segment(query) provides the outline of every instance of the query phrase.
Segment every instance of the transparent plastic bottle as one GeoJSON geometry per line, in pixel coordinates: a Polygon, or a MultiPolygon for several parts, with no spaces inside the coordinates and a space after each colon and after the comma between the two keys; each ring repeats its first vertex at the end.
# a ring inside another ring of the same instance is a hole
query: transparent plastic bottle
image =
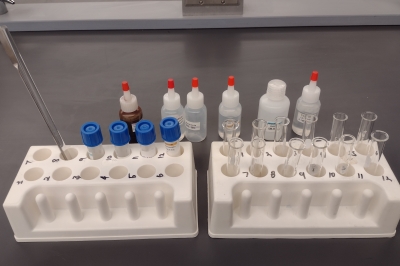
{"type": "Polygon", "coordinates": [[[292,124],[292,130],[298,135],[302,135],[304,124],[305,115],[310,114],[314,115],[318,117],[319,111],[320,111],[321,103],[319,99],[321,91],[317,85],[318,75],[318,71],[313,71],[311,77],[310,84],[305,86],[303,89],[302,96],[297,100],[296,105],[294,116],[292,124]]]}
{"type": "Polygon", "coordinates": [[[172,79],[168,79],[168,93],[164,94],[163,99],[163,105],[161,109],[161,117],[162,119],[166,117],[173,117],[177,119],[178,120],[181,132],[181,137],[180,135],[179,141],[183,139],[185,135],[185,122],[184,109],[180,101],[180,96],[179,94],[175,92],[174,85],[174,80],[172,79]]]}
{"type": "Polygon", "coordinates": [[[264,135],[265,140],[274,140],[275,128],[275,121],[276,117],[287,117],[288,115],[290,105],[290,101],[286,95],[285,97],[286,88],[286,84],[283,80],[274,79],[269,82],[266,93],[261,97],[259,103],[258,118],[267,121],[267,126],[264,135]]]}
{"type": "Polygon", "coordinates": [[[198,79],[193,77],[192,82],[192,91],[188,93],[187,98],[187,104],[185,107],[185,117],[186,131],[185,135],[187,139],[192,142],[199,142],[205,139],[207,135],[207,110],[204,104],[204,97],[203,93],[199,92],[198,85],[198,79]]]}
{"type": "Polygon", "coordinates": [[[233,119],[239,123],[239,127],[236,132],[236,137],[239,137],[241,128],[241,119],[242,107],[239,101],[239,92],[234,89],[234,77],[229,75],[228,82],[228,86],[227,90],[223,92],[222,97],[222,101],[219,107],[218,130],[219,135],[222,139],[224,136],[224,131],[222,127],[223,122],[228,119],[233,119]]]}

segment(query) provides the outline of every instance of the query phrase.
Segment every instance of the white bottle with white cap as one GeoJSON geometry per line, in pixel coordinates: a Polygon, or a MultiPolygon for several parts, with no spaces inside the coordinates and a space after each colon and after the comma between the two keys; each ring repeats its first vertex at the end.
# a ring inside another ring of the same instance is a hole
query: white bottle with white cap
{"type": "Polygon", "coordinates": [[[320,111],[321,103],[319,99],[321,91],[317,85],[318,75],[318,71],[313,71],[311,76],[309,85],[304,86],[302,96],[297,100],[296,107],[292,124],[292,130],[298,135],[302,135],[303,127],[304,125],[305,115],[310,114],[314,115],[318,117],[319,111],[320,111]]]}
{"type": "Polygon", "coordinates": [[[265,133],[265,140],[274,140],[275,128],[275,121],[276,117],[281,116],[288,117],[288,114],[290,105],[290,101],[285,94],[286,90],[286,84],[284,81],[277,79],[269,81],[266,93],[261,97],[259,103],[258,118],[267,121],[267,127],[265,133]]]}
{"type": "Polygon", "coordinates": [[[223,92],[222,97],[222,101],[219,107],[218,131],[220,137],[224,139],[224,131],[222,125],[223,122],[228,119],[233,119],[238,122],[239,126],[236,132],[236,137],[239,137],[240,133],[241,125],[241,119],[242,107],[239,101],[239,92],[234,89],[234,77],[229,75],[228,82],[228,89],[223,92]]]}
{"type": "Polygon", "coordinates": [[[192,91],[187,94],[187,104],[185,107],[185,117],[186,131],[185,135],[187,139],[192,142],[200,142],[206,138],[207,134],[207,110],[204,104],[204,95],[199,91],[198,86],[198,80],[196,77],[192,79],[192,91]]]}
{"type": "Polygon", "coordinates": [[[166,93],[163,97],[163,105],[161,109],[161,117],[162,119],[166,117],[173,117],[177,119],[179,123],[181,132],[181,136],[179,140],[179,141],[183,139],[185,135],[185,119],[183,106],[181,104],[180,99],[180,95],[174,91],[174,80],[172,79],[168,79],[168,93],[166,93]]]}

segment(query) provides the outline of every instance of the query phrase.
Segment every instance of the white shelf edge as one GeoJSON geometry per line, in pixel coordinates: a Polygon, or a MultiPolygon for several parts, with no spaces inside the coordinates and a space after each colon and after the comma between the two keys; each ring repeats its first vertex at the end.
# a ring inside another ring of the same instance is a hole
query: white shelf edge
{"type": "Polygon", "coordinates": [[[345,26],[368,25],[400,25],[400,2],[392,0],[269,0],[246,0],[244,4],[244,16],[233,15],[217,16],[183,16],[181,1],[90,2],[74,3],[47,3],[7,5],[9,12],[0,16],[0,25],[7,25],[11,31],[45,31],[68,30],[114,30],[137,29],[181,29],[204,28],[236,28],[259,27],[287,27],[310,26],[345,26]]]}

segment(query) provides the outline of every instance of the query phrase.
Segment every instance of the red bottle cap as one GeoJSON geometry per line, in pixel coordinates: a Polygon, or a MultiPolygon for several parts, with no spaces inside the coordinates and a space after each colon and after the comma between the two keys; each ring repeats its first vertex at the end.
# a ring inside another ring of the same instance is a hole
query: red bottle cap
{"type": "Polygon", "coordinates": [[[195,77],[193,78],[192,79],[192,87],[197,88],[198,86],[198,79],[199,78],[195,77]]]}
{"type": "Polygon", "coordinates": [[[318,71],[313,71],[311,75],[311,76],[310,80],[313,81],[317,81],[318,79],[318,71]]]}
{"type": "Polygon", "coordinates": [[[234,76],[229,76],[228,79],[228,86],[234,86],[234,76]]]}
{"type": "Polygon", "coordinates": [[[129,91],[130,90],[129,85],[127,81],[123,81],[122,84],[122,90],[125,91],[129,91]]]}
{"type": "Polygon", "coordinates": [[[168,79],[168,89],[174,89],[174,80],[172,79],[168,79]]]}

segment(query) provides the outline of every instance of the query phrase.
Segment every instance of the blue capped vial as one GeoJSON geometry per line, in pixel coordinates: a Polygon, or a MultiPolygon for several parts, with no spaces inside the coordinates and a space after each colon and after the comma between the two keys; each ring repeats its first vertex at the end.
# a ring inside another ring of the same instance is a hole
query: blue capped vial
{"type": "Polygon", "coordinates": [[[173,117],[167,117],[163,119],[162,119],[160,123],[160,127],[161,135],[165,143],[166,150],[168,155],[172,157],[176,157],[181,155],[181,152],[180,145],[179,141],[181,134],[179,123],[177,119],[173,117]]]}
{"type": "Polygon", "coordinates": [[[105,152],[103,146],[102,148],[103,137],[101,131],[100,125],[98,123],[94,122],[87,122],[81,126],[80,133],[81,131],[82,140],[85,146],[87,146],[88,151],[87,153],[87,157],[92,160],[96,160],[101,158],[103,157],[105,152]]]}
{"type": "Polygon", "coordinates": [[[116,121],[112,123],[111,123],[109,127],[110,138],[111,142],[114,146],[115,150],[115,157],[120,158],[126,157],[130,155],[131,154],[131,150],[129,146],[130,137],[128,128],[127,124],[123,121],[116,121]]]}
{"type": "Polygon", "coordinates": [[[135,133],[136,135],[137,141],[140,145],[141,151],[141,156],[146,158],[150,158],[156,155],[157,151],[156,146],[155,148],[154,142],[156,138],[156,135],[153,123],[151,121],[147,120],[140,120],[136,125],[135,133]]]}

